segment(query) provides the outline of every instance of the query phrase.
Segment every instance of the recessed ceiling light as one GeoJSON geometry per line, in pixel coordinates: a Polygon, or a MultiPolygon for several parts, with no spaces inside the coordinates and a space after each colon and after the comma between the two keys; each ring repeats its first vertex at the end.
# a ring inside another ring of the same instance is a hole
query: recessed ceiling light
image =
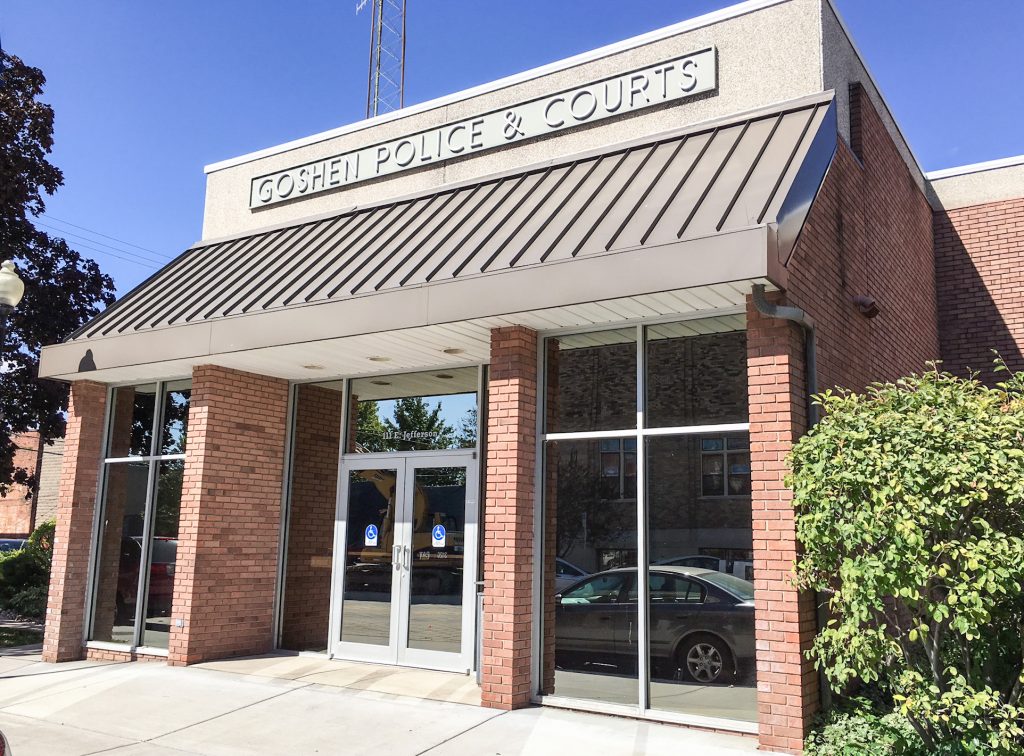
{"type": "Polygon", "coordinates": [[[454,375],[448,374],[443,373],[441,374],[436,374],[435,378],[448,380],[449,379],[453,379],[454,375]]]}
{"type": "Polygon", "coordinates": [[[458,355],[464,353],[466,349],[460,348],[447,348],[443,350],[443,354],[452,355],[458,355]]]}
{"type": "Polygon", "coordinates": [[[384,356],[373,356],[369,357],[369,361],[378,362],[389,362],[392,358],[384,356]]]}
{"type": "Polygon", "coordinates": [[[318,364],[307,364],[301,366],[307,370],[323,370],[325,366],[318,364]]]}
{"type": "Polygon", "coordinates": [[[373,380],[372,379],[371,384],[379,386],[387,386],[391,385],[391,381],[377,380],[373,380]]]}

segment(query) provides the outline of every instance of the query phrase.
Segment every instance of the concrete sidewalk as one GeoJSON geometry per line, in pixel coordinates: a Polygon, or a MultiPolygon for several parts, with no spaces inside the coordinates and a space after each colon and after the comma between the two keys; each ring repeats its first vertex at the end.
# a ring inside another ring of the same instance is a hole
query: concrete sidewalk
{"type": "MultiPolygon", "coordinates": [[[[308,676],[270,676],[252,671],[268,665],[240,665],[240,673],[223,664],[208,667],[172,668],[160,663],[71,662],[59,665],[42,664],[35,649],[5,651],[0,657],[0,730],[8,737],[14,756],[59,756],[97,753],[175,755],[183,754],[365,754],[375,756],[450,756],[459,754],[487,756],[597,754],[608,756],[670,753],[727,756],[757,752],[754,739],[690,730],[673,726],[545,708],[500,712],[461,703],[382,692],[369,683],[357,688],[325,683],[324,661],[312,660],[317,669],[308,676]]],[[[380,678],[379,668],[366,664],[365,680],[380,678]]],[[[466,677],[452,675],[453,690],[465,683],[466,677]]],[[[351,664],[341,676],[352,680],[351,664]]]]}

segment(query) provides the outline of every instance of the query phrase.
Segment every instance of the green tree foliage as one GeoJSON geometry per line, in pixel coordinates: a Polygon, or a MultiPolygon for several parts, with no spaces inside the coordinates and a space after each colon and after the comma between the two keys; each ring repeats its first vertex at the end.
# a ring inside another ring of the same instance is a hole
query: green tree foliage
{"type": "Polygon", "coordinates": [[[45,614],[55,529],[55,521],[41,523],[32,534],[24,548],[19,550],[0,554],[0,609],[11,611],[19,615],[34,618],[42,618],[45,614]]]}
{"type": "Polygon", "coordinates": [[[42,345],[62,341],[114,300],[113,281],[91,260],[80,256],[61,239],[55,239],[36,229],[30,218],[41,214],[45,209],[43,194],[52,195],[63,182],[61,171],[46,159],[53,146],[53,110],[38,100],[46,80],[41,71],[0,50],[0,248],[5,258],[13,259],[26,285],[25,297],[10,318],[1,346],[5,367],[0,376],[0,493],[14,481],[35,487],[32,471],[14,468],[12,434],[39,429],[44,445],[63,434],[67,395],[66,385],[38,379],[39,351],[42,345]]]}
{"type": "Polygon", "coordinates": [[[876,384],[863,393],[827,392],[819,398],[825,417],[793,447],[789,483],[794,491],[798,538],[805,548],[797,563],[797,581],[802,587],[825,593],[832,618],[815,639],[811,656],[840,692],[858,681],[883,688],[917,732],[926,753],[1024,753],[1024,710],[1021,706],[1024,651],[1024,373],[991,388],[935,370],[890,384],[876,384]]]}
{"type": "Polygon", "coordinates": [[[421,396],[396,399],[392,418],[382,420],[390,451],[403,451],[450,448],[455,445],[455,430],[441,417],[441,405],[439,401],[432,410],[421,396]]]}
{"type": "Polygon", "coordinates": [[[377,403],[373,401],[362,401],[357,403],[357,436],[358,442],[367,452],[375,452],[392,451],[385,437],[385,428],[379,416],[377,403]]]}

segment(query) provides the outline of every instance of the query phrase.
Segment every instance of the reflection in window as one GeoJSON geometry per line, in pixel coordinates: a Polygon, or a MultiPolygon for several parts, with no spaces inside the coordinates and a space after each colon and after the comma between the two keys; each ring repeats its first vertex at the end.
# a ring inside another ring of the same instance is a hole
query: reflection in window
{"type": "Polygon", "coordinates": [[[154,416],[156,408],[156,383],[137,387],[130,386],[115,388],[112,393],[112,403],[113,415],[110,426],[107,457],[148,456],[152,454],[152,447],[154,416]]]}
{"type": "Polygon", "coordinates": [[[178,527],[184,467],[184,453],[190,390],[188,380],[179,382],[115,388],[111,393],[107,456],[112,458],[137,457],[137,461],[113,461],[105,463],[89,640],[167,648],[176,564],[178,527]]]}
{"type": "Polygon", "coordinates": [[[295,387],[292,438],[292,458],[287,523],[285,569],[282,596],[280,648],[297,651],[325,651],[328,645],[329,617],[338,462],[341,441],[343,386],[341,380],[317,384],[302,384],[295,387]]]}
{"type": "Polygon", "coordinates": [[[644,327],[644,353],[637,354],[637,328],[563,336],[546,342],[545,432],[570,435],[545,444],[545,589],[543,693],[561,696],[636,705],[643,684],[653,710],[753,721],[757,718],[754,649],[750,449],[747,431],[747,376],[744,316],[729,316],[644,327]],[[647,603],[641,617],[639,575],[647,575],[647,603]],[[708,425],[739,425],[736,431],[705,434],[708,425]],[[637,401],[641,388],[644,398],[643,428],[637,428],[637,401]],[[639,648],[638,625],[647,623],[647,648],[639,648]],[[563,564],[577,565],[587,575],[567,577],[563,564]],[[639,659],[647,658],[648,679],[638,679],[639,659]],[[638,504],[643,506],[646,531],[638,535],[638,504]],[[638,541],[646,546],[647,563],[638,565],[638,541]],[[614,438],[571,437],[601,431],[614,438]],[[637,488],[639,465],[643,466],[644,491],[637,488]],[[637,387],[638,367],[645,385],[637,387]]]}
{"type": "Polygon", "coordinates": [[[478,367],[445,370],[351,380],[352,405],[355,413],[354,452],[425,451],[476,447],[478,419],[477,401],[478,367]]]}

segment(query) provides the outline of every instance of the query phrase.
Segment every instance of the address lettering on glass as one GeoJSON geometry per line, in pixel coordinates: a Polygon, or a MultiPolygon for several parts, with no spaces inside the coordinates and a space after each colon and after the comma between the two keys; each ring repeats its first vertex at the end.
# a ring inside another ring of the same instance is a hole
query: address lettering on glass
{"type": "Polygon", "coordinates": [[[711,91],[718,85],[715,47],[708,48],[667,61],[595,82],[383,143],[336,155],[256,178],[251,181],[250,208],[256,208],[304,197],[378,177],[540,136],[711,91]]]}

